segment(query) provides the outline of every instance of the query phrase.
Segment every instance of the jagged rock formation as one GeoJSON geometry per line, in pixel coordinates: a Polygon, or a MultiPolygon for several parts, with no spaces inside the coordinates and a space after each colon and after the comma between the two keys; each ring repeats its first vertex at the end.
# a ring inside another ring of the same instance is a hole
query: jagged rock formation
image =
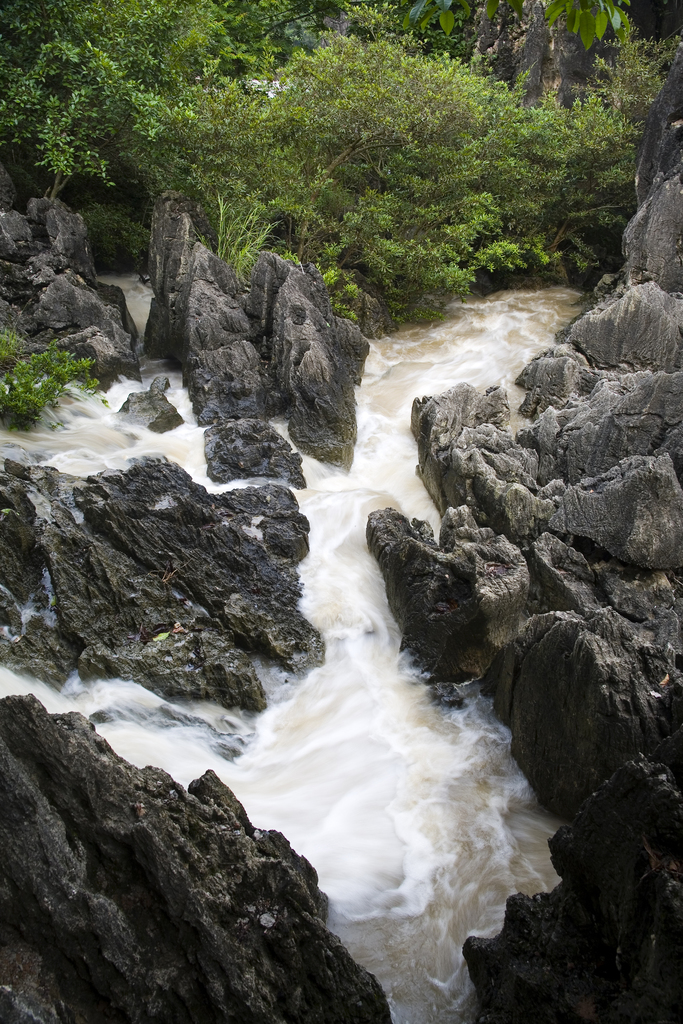
{"type": "Polygon", "coordinates": [[[294,567],[308,551],[308,525],[290,491],[274,485],[210,495],[178,466],[149,458],[122,472],[107,472],[82,481],[60,475],[54,469],[25,466],[7,459],[0,480],[3,512],[0,521],[0,601],[4,632],[0,642],[0,663],[58,685],[77,667],[82,678],[119,676],[132,679],[168,697],[206,698],[255,711],[266,706],[263,691],[248,652],[253,652],[294,669],[302,669],[322,659],[322,639],[296,608],[302,590],[294,567]]]}
{"type": "Polygon", "coordinates": [[[79,358],[90,358],[95,361],[94,374],[103,387],[107,387],[120,375],[139,380],[139,366],[134,350],[137,335],[120,289],[98,285],[84,220],[58,200],[30,199],[25,217],[12,208],[15,200],[14,187],[2,167],[0,177],[0,325],[11,325],[25,340],[25,352],[42,352],[52,340],[79,358]]]}
{"type": "Polygon", "coordinates": [[[610,608],[594,611],[585,618],[571,612],[555,612],[531,617],[518,637],[497,656],[488,677],[495,682],[495,712],[512,730],[512,753],[545,807],[565,817],[572,817],[586,798],[622,764],[642,752],[649,755],[672,731],[674,694],[683,697],[683,682],[675,670],[673,653],[654,643],[655,637],[610,608]]]}
{"type": "Polygon", "coordinates": [[[281,834],[254,829],[236,796],[209,771],[186,790],[159,768],[137,769],[119,758],[81,714],[49,715],[34,697],[9,697],[0,702],[0,795],[3,811],[0,827],[0,1016],[8,1022],[100,1024],[105,1019],[121,1024],[224,1024],[390,1024],[389,1008],[377,980],[353,962],[343,945],[325,926],[326,902],[311,864],[295,853],[281,834]]]}
{"type": "Polygon", "coordinates": [[[553,1024],[584,1020],[671,1024],[683,1015],[683,987],[680,963],[683,946],[683,652],[680,565],[683,561],[683,375],[681,371],[683,305],[680,251],[683,216],[681,145],[683,46],[648,118],[638,169],[639,210],[625,232],[626,273],[592,310],[577,320],[557,345],[527,366],[517,381],[529,390],[522,411],[540,416],[516,438],[538,458],[537,482],[558,510],[528,550],[531,616],[519,635],[497,654],[483,684],[495,697],[496,712],[512,730],[512,752],[545,806],[576,820],[550,840],[552,860],[563,881],[552,893],[509,898],[503,931],[493,939],[469,938],[463,950],[481,1002],[478,1024],[510,1024],[530,1020],[553,1024]]]}
{"type": "Polygon", "coordinates": [[[162,433],[175,428],[185,421],[174,406],[166,399],[165,392],[170,388],[170,383],[167,377],[160,376],[155,378],[146,392],[131,393],[118,411],[127,418],[130,422],[143,425],[154,432],[162,433]]]}
{"type": "Polygon", "coordinates": [[[504,535],[515,544],[526,546],[545,529],[555,510],[553,503],[537,494],[539,488],[536,481],[538,462],[535,452],[516,443],[509,429],[509,405],[505,389],[492,386],[483,396],[468,384],[460,384],[438,397],[415,399],[412,410],[411,426],[418,445],[418,472],[432,498],[442,513],[449,507],[468,506],[478,525],[488,527],[504,535]]]}
{"type": "Polygon", "coordinates": [[[173,356],[182,362],[185,378],[199,423],[205,425],[241,418],[267,418],[280,413],[288,417],[291,437],[309,455],[347,467],[351,463],[356,435],[354,385],[358,383],[369,347],[355,324],[334,316],[321,275],[313,265],[298,267],[271,253],[262,253],[252,273],[250,291],[244,289],[233,270],[203,244],[212,234],[202,209],[177,193],[166,193],[156,202],[150,246],[150,275],[155,294],[145,339],[146,352],[155,357],[173,356]]]}
{"type": "Polygon", "coordinates": [[[433,681],[460,681],[482,675],[498,649],[517,633],[526,599],[529,581],[525,560],[518,549],[503,537],[495,535],[492,530],[479,528],[466,506],[450,509],[444,518],[438,545],[428,524],[417,520],[410,522],[396,510],[388,509],[371,513],[366,527],[369,550],[376,557],[385,580],[390,607],[402,631],[402,649],[410,649],[433,681]]]}
{"type": "Polygon", "coordinates": [[[287,481],[292,487],[299,489],[307,487],[302,470],[302,458],[272,426],[263,420],[253,419],[231,420],[209,427],[205,433],[205,450],[209,479],[218,482],[228,482],[232,480],[259,477],[274,478],[287,481]]]}
{"type": "Polygon", "coordinates": [[[517,1024],[527,1020],[547,1024],[592,1020],[612,1024],[625,1022],[673,1022],[680,1019],[683,1008],[683,975],[680,969],[683,944],[683,732],[680,728],[674,737],[663,743],[648,761],[641,757],[625,764],[585,803],[571,826],[563,826],[550,841],[551,857],[562,881],[553,892],[530,897],[519,894],[508,898],[503,931],[493,939],[469,937],[463,951],[483,1009],[476,1024],[517,1024]]]}

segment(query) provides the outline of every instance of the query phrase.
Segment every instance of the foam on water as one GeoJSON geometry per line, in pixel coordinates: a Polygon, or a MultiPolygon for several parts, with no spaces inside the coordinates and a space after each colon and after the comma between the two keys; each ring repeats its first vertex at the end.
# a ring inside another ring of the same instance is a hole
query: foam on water
{"type": "MultiPolygon", "coordinates": [[[[138,765],[158,764],[184,785],[211,767],[234,790],[259,828],[277,828],[313,863],[330,898],[330,924],[357,958],[378,976],[390,999],[395,1022],[408,1024],[455,1024],[473,1019],[472,990],[460,951],[467,934],[494,934],[501,925],[506,896],[515,891],[533,893],[556,884],[545,841],[559,823],[541,810],[509,753],[509,733],[494,717],[489,701],[474,693],[459,710],[438,707],[407,657],[399,654],[400,634],[388,608],[383,582],[364,540],[368,512],[389,506],[439,525],[439,515],[415,473],[416,447],[409,428],[412,398],[441,392],[463,379],[482,389],[501,382],[510,389],[512,406],[521,394],[512,382],[524,363],[552,340],[554,332],[575,314],[576,292],[558,289],[501,293],[450,308],[445,323],[404,329],[373,344],[358,398],[358,440],[353,467],[348,473],[303,457],[308,489],[296,494],[311,525],[311,553],[299,567],[304,586],[303,611],[326,637],[326,663],[300,679],[261,665],[271,705],[257,718],[208,704],[174,705],[127,681],[105,681],[86,686],[74,679],[60,692],[0,669],[0,694],[34,692],[51,711],[78,710],[93,716],[98,728],[120,754],[138,765]],[[243,750],[234,761],[225,756],[243,750]]],[[[143,368],[144,383],[117,383],[108,393],[109,409],[96,399],[70,403],[56,411],[64,427],[7,435],[64,472],[82,475],[125,465],[131,457],[162,454],[184,466],[194,479],[216,492],[206,475],[202,436],[177,372],[152,362],[143,368]],[[116,412],[129,392],[146,386],[161,371],[172,377],[170,397],[187,422],[163,436],[126,423],[116,412]]]]}

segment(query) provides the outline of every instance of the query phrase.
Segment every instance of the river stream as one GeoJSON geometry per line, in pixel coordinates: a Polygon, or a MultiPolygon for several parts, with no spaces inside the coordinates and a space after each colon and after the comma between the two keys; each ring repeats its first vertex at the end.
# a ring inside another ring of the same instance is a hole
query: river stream
{"type": "MultiPolygon", "coordinates": [[[[506,292],[449,306],[444,323],[408,327],[372,344],[358,400],[358,441],[350,473],[303,457],[308,488],[296,495],[311,525],[310,554],[299,566],[304,588],[303,611],[326,637],[326,664],[300,677],[260,665],[270,708],[257,717],[203,703],[175,705],[128,681],[110,680],[85,685],[73,677],[61,692],[0,668],[0,695],[32,692],[52,711],[76,710],[95,717],[97,727],[120,755],[140,766],[156,764],[185,785],[211,767],[235,792],[258,827],[283,831],[295,849],[311,860],[330,899],[330,924],[356,959],[377,975],[389,997],[395,1024],[465,1024],[473,1019],[475,1002],[460,948],[468,934],[494,934],[501,926],[506,896],[518,890],[530,894],[556,885],[546,841],[560,823],[540,809],[509,751],[509,734],[476,689],[459,709],[436,705],[409,658],[399,654],[400,634],[388,608],[383,581],[364,540],[368,513],[389,506],[439,525],[439,515],[415,472],[416,446],[408,428],[413,397],[440,393],[462,380],[482,389],[499,383],[508,388],[513,409],[523,394],[513,383],[522,366],[577,312],[575,291],[555,289],[506,292]]],[[[96,397],[65,403],[49,414],[58,428],[41,425],[29,433],[0,432],[3,444],[19,444],[63,472],[80,476],[126,465],[129,458],[165,454],[213,492],[244,484],[214,485],[207,478],[202,428],[197,427],[177,366],[143,363],[143,384],[125,381],[110,388],[107,407],[96,397]],[[131,390],[142,390],[161,371],[172,379],[168,397],[187,422],[162,436],[126,422],[115,413],[131,390]]],[[[132,278],[111,278],[126,289],[133,315],[143,327],[150,291],[132,278]]]]}

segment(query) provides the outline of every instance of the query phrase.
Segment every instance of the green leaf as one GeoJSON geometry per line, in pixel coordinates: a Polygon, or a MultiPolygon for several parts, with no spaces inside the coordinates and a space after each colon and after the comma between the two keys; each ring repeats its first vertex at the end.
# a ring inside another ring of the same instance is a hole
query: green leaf
{"type": "Polygon", "coordinates": [[[567,14],[566,25],[567,31],[571,32],[575,32],[575,27],[579,17],[579,12],[577,9],[573,9],[567,14]]]}
{"type": "Polygon", "coordinates": [[[486,12],[489,19],[492,20],[494,17],[498,9],[500,0],[487,0],[486,12]]]}
{"type": "Polygon", "coordinates": [[[523,12],[523,0],[509,0],[510,5],[521,20],[523,12]]]}
{"type": "Polygon", "coordinates": [[[156,641],[161,641],[167,639],[170,635],[170,631],[166,631],[168,632],[163,632],[157,635],[153,638],[156,641]]]}
{"type": "Polygon", "coordinates": [[[607,27],[609,20],[608,15],[606,11],[600,11],[595,18],[595,31],[598,39],[602,39],[607,27]]]}
{"type": "Polygon", "coordinates": [[[415,25],[419,20],[426,5],[431,0],[418,0],[411,9],[409,15],[409,20],[411,25],[415,25]]]}
{"type": "Polygon", "coordinates": [[[455,23],[455,18],[452,11],[448,10],[440,14],[439,20],[441,27],[447,36],[450,35],[455,23]]]}
{"type": "Polygon", "coordinates": [[[580,36],[586,50],[590,48],[595,38],[596,32],[596,28],[595,19],[590,11],[582,10],[580,14],[580,20],[579,24],[580,36]]]}

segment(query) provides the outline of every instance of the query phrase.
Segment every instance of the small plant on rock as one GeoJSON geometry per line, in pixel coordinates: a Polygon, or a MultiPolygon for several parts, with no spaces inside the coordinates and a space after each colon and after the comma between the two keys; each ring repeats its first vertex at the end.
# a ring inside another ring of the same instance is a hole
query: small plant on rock
{"type": "MultiPolygon", "coordinates": [[[[68,352],[59,350],[54,340],[43,353],[33,353],[27,360],[15,359],[14,365],[0,377],[0,416],[10,429],[27,429],[37,422],[44,407],[56,407],[61,396],[66,392],[91,394],[97,390],[98,381],[89,375],[94,363],[92,359],[77,359],[68,352]]],[[[0,337],[0,357],[1,359],[3,341],[0,337]]]]}

